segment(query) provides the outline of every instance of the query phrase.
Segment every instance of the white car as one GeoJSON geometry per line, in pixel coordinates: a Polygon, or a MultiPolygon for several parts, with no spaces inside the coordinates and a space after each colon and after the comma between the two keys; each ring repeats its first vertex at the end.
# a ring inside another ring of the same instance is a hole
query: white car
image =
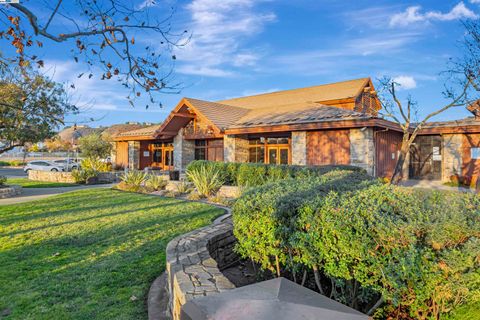
{"type": "Polygon", "coordinates": [[[37,161],[32,161],[28,162],[26,166],[24,168],[24,172],[29,173],[27,172],[31,170],[48,171],[57,172],[64,171],[64,167],[63,166],[52,161],[42,160],[35,160],[37,161]]]}
{"type": "Polygon", "coordinates": [[[54,160],[53,162],[58,165],[63,167],[64,169],[64,171],[70,171],[75,169],[79,169],[80,165],[72,159],[62,159],[58,160],[54,160]]]}

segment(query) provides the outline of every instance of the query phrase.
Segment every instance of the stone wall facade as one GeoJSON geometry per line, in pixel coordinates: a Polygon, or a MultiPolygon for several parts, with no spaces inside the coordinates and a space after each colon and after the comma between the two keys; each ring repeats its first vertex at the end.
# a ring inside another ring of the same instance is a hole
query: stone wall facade
{"type": "Polygon", "coordinates": [[[248,162],[249,159],[248,140],[246,136],[239,135],[235,136],[231,135],[224,135],[224,162],[248,162]]]}
{"type": "Polygon", "coordinates": [[[237,240],[233,235],[233,225],[230,217],[224,220],[220,219],[210,226],[198,229],[174,239],[167,245],[166,254],[166,266],[169,296],[169,310],[173,320],[180,320],[181,306],[189,300],[199,296],[207,296],[235,288],[234,284],[229,281],[220,270],[233,264],[238,260],[232,249],[237,240]]]}
{"type": "Polygon", "coordinates": [[[31,180],[48,182],[71,183],[75,183],[75,179],[73,177],[71,172],[59,172],[45,171],[29,170],[28,173],[28,179],[31,180]]]}
{"type": "Polygon", "coordinates": [[[128,144],[128,168],[132,170],[138,170],[140,165],[140,142],[138,141],[129,141],[128,144]]]}
{"type": "Polygon", "coordinates": [[[349,137],[350,139],[350,164],[354,166],[360,167],[366,170],[369,175],[374,175],[375,159],[375,150],[373,128],[363,128],[361,129],[350,129],[349,137]]]}
{"type": "Polygon", "coordinates": [[[173,144],[174,148],[173,154],[174,160],[174,170],[184,170],[189,163],[194,160],[195,152],[195,142],[192,140],[188,140],[184,139],[184,129],[182,128],[174,138],[173,144]]]}
{"type": "Polygon", "coordinates": [[[450,180],[450,176],[457,174],[462,176],[462,159],[464,134],[444,134],[442,143],[443,154],[442,177],[442,181],[447,182],[450,180]]]}
{"type": "Polygon", "coordinates": [[[293,165],[307,165],[307,135],[306,131],[293,131],[291,139],[291,159],[293,165]]]}
{"type": "Polygon", "coordinates": [[[0,187],[0,199],[8,198],[16,196],[21,194],[22,190],[22,187],[17,185],[9,185],[11,186],[6,186],[0,187]]]}

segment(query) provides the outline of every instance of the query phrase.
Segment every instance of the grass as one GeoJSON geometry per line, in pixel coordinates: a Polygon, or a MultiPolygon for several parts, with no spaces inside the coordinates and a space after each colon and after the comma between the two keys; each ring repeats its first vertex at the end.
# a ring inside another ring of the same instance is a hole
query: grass
{"type": "Polygon", "coordinates": [[[0,314],[11,314],[5,319],[147,319],[146,298],[150,283],[165,270],[165,247],[173,237],[208,224],[224,211],[205,204],[124,192],[107,189],[92,189],[67,193],[39,201],[14,205],[0,206],[0,314]]]}
{"type": "Polygon", "coordinates": [[[6,184],[16,185],[20,185],[24,188],[44,188],[65,187],[69,187],[78,186],[78,184],[72,183],[50,182],[38,181],[30,180],[27,178],[8,178],[6,184]]]}
{"type": "Polygon", "coordinates": [[[475,302],[477,303],[472,303],[460,306],[453,311],[452,312],[446,319],[449,320],[476,320],[480,319],[480,302],[475,302]]]}

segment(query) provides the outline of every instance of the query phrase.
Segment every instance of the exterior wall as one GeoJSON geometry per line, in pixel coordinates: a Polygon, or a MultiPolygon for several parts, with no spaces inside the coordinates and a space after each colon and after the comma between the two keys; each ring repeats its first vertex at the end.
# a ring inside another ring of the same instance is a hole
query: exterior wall
{"type": "Polygon", "coordinates": [[[121,167],[125,168],[128,167],[128,142],[116,142],[114,145],[114,150],[113,152],[115,155],[114,159],[112,156],[112,163],[114,163],[117,167],[121,167]]]}
{"type": "Polygon", "coordinates": [[[375,175],[379,177],[388,177],[390,178],[393,174],[396,164],[398,160],[399,151],[401,147],[402,139],[403,134],[401,132],[381,130],[374,132],[375,138],[375,175]]]}
{"type": "Polygon", "coordinates": [[[471,149],[472,147],[476,148],[480,147],[480,134],[463,134],[462,153],[462,174],[466,179],[470,186],[477,186],[477,189],[479,189],[480,183],[480,159],[471,159],[471,149]]]}
{"type": "Polygon", "coordinates": [[[442,181],[446,182],[450,180],[450,176],[457,174],[460,175],[462,174],[462,151],[464,136],[463,134],[442,134],[443,140],[443,154],[442,181]]]}
{"type": "Polygon", "coordinates": [[[139,169],[139,165],[140,165],[139,161],[140,151],[140,142],[138,141],[128,141],[128,168],[133,170],[134,169],[139,169]]]}
{"type": "Polygon", "coordinates": [[[311,131],[306,133],[306,165],[323,165],[346,164],[350,164],[351,160],[350,151],[351,153],[351,144],[349,134],[349,130],[325,130],[321,131],[311,131]]]}
{"type": "Polygon", "coordinates": [[[349,129],[350,149],[350,165],[357,166],[363,168],[367,171],[368,174],[372,175],[374,174],[375,156],[375,150],[373,128],[366,128],[364,129],[349,129]]]}
{"type": "Polygon", "coordinates": [[[29,180],[40,181],[50,182],[69,183],[75,183],[75,179],[73,177],[71,172],[55,172],[47,171],[29,170],[28,174],[28,178],[29,180]]]}
{"type": "Polygon", "coordinates": [[[292,165],[307,165],[307,131],[298,131],[296,132],[292,132],[291,143],[291,153],[292,165]]]}
{"type": "Polygon", "coordinates": [[[224,135],[224,162],[248,162],[248,140],[246,136],[224,135]]]}
{"type": "Polygon", "coordinates": [[[184,170],[189,163],[194,160],[195,144],[193,140],[184,140],[184,129],[182,128],[174,138],[173,144],[174,148],[173,155],[174,153],[174,170],[184,170]]]}
{"type": "Polygon", "coordinates": [[[142,141],[140,142],[139,153],[139,169],[142,170],[147,167],[151,166],[152,162],[151,154],[149,148],[150,141],[142,141]]]}

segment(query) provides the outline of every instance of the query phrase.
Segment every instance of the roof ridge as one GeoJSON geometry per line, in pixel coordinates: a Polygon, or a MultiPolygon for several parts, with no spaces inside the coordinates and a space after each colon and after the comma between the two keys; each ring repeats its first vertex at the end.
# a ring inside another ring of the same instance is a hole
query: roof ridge
{"type": "Polygon", "coordinates": [[[224,101],[230,101],[247,98],[264,96],[273,95],[280,93],[284,93],[305,89],[309,89],[316,88],[324,86],[334,85],[346,83],[350,82],[361,81],[361,80],[365,81],[370,80],[370,77],[362,77],[364,78],[359,78],[353,79],[334,82],[321,84],[319,85],[314,85],[305,87],[291,88],[293,89],[280,90],[272,92],[268,92],[257,94],[226,99],[218,100],[214,102],[219,103],[220,103],[224,101]]]}

